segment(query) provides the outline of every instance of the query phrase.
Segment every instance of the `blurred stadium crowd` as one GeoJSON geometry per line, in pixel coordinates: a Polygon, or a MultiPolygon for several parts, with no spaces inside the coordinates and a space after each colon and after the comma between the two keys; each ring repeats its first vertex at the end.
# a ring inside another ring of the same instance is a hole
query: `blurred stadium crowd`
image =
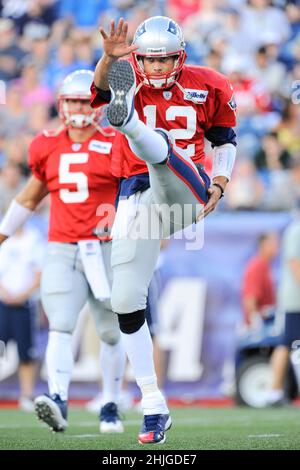
{"type": "Polygon", "coordinates": [[[20,0],[0,0],[0,78],[6,85],[6,105],[0,105],[0,215],[4,212],[10,200],[19,190],[28,176],[27,150],[30,140],[42,129],[60,126],[56,110],[56,94],[58,86],[67,74],[79,68],[93,69],[101,53],[101,43],[98,31],[100,23],[106,27],[111,19],[126,18],[132,35],[140,22],[151,15],[162,14],[173,17],[182,27],[187,45],[188,63],[210,66],[228,75],[234,87],[238,110],[238,158],[234,175],[223,204],[223,209],[232,210],[284,210],[293,208],[300,194],[300,106],[296,103],[297,87],[295,81],[300,80],[300,1],[268,0],[20,0]]]}

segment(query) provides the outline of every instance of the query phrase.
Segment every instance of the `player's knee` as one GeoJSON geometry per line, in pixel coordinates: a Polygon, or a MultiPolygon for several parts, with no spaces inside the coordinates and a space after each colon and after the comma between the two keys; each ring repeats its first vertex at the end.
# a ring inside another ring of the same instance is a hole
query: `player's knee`
{"type": "Polygon", "coordinates": [[[50,318],[48,316],[49,324],[49,329],[55,331],[57,331],[63,333],[73,333],[74,329],[75,329],[75,325],[74,321],[70,318],[67,317],[67,315],[62,315],[61,313],[61,315],[50,318]]]}
{"type": "Polygon", "coordinates": [[[124,288],[120,287],[120,283],[114,283],[112,290],[111,299],[112,308],[113,312],[122,314],[129,313],[146,308],[147,290],[138,285],[138,283],[128,282],[124,288]]]}
{"type": "Polygon", "coordinates": [[[106,330],[101,332],[100,335],[100,339],[105,343],[111,346],[117,344],[120,339],[120,333],[119,328],[113,328],[115,329],[106,330]]]}
{"type": "Polygon", "coordinates": [[[118,314],[118,318],[120,329],[123,333],[127,334],[131,334],[134,333],[140,329],[145,322],[145,310],[140,310],[127,314],[118,314]]]}

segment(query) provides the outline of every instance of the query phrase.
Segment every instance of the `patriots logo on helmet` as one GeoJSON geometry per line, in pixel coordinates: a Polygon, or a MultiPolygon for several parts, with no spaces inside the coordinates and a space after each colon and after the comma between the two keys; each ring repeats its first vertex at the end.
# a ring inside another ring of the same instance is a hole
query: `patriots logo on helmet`
{"type": "Polygon", "coordinates": [[[177,28],[177,26],[174,21],[171,20],[169,23],[167,31],[175,35],[179,34],[178,33],[177,28]]]}
{"type": "Polygon", "coordinates": [[[145,23],[146,22],[142,23],[140,27],[137,30],[135,34],[135,39],[139,37],[146,32],[146,27],[145,23]]]}

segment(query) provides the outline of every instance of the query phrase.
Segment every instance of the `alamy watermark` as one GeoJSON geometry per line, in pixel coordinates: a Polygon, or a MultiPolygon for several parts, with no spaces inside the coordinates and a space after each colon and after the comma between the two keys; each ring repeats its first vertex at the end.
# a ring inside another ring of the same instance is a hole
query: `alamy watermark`
{"type": "Polygon", "coordinates": [[[300,80],[295,80],[294,82],[293,80],[292,87],[291,99],[293,103],[294,104],[300,104],[300,80]]]}
{"type": "Polygon", "coordinates": [[[142,240],[159,240],[171,238],[184,241],[186,250],[201,250],[204,244],[204,229],[203,206],[192,204],[144,204],[135,199],[125,198],[119,200],[117,214],[114,206],[110,204],[101,204],[97,209],[97,215],[100,219],[95,231],[99,237],[107,234],[106,227],[112,227],[111,235],[114,240],[119,239],[142,240]]]}

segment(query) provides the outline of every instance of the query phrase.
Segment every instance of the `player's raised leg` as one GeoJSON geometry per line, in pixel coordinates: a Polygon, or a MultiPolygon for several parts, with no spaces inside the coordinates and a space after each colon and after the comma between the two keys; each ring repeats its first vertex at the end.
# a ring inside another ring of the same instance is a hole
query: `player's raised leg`
{"type": "Polygon", "coordinates": [[[112,94],[111,102],[108,106],[107,116],[111,124],[126,136],[132,151],[147,163],[150,175],[151,187],[153,191],[155,203],[171,205],[176,204],[183,205],[190,205],[192,211],[185,211],[186,219],[172,223],[172,227],[168,233],[178,230],[193,223],[197,218],[208,199],[207,191],[210,181],[208,177],[203,177],[204,171],[201,176],[196,166],[183,150],[174,146],[167,131],[160,129],[154,130],[142,122],[134,108],[135,74],[132,65],[126,61],[117,61],[111,68],[108,75],[109,83],[112,94]]]}
{"type": "MultiPolygon", "coordinates": [[[[112,263],[114,278],[112,290],[112,308],[118,315],[122,338],[136,380],[142,395],[142,407],[144,415],[144,420],[139,436],[140,444],[153,443],[163,443],[165,439],[165,432],[171,425],[171,420],[165,399],[158,387],[153,358],[153,345],[148,326],[145,320],[145,311],[149,284],[155,267],[159,252],[160,242],[158,238],[140,239],[142,238],[133,239],[129,234],[128,238],[120,239],[114,237],[112,252],[112,263]]],[[[140,202],[144,210],[138,211],[132,229],[136,226],[144,226],[147,222],[148,213],[144,211],[146,207],[150,208],[153,203],[152,193],[150,189],[142,193],[140,202]]]]}

